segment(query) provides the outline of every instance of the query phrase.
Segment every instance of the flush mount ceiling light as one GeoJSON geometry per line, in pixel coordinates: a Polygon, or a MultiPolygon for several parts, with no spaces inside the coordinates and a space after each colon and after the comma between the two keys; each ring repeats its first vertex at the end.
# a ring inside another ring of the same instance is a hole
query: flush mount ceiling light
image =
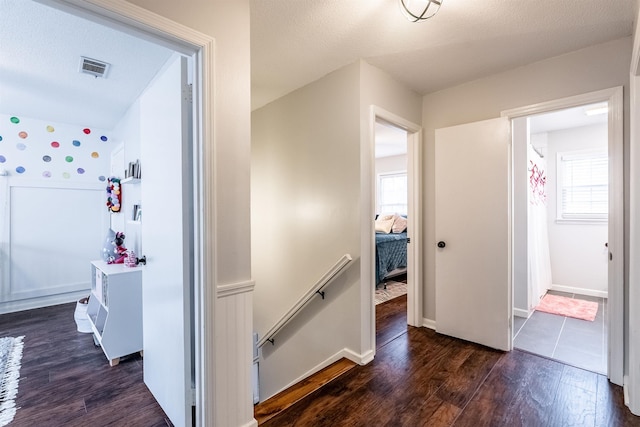
{"type": "Polygon", "coordinates": [[[434,16],[439,10],[443,0],[399,0],[401,9],[404,15],[412,22],[417,22],[426,20],[434,16]]]}

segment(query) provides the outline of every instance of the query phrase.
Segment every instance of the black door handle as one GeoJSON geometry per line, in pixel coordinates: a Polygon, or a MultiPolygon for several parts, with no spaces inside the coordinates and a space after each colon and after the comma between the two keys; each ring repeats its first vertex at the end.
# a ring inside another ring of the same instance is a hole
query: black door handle
{"type": "Polygon", "coordinates": [[[446,244],[444,241],[440,241],[437,243],[437,247],[440,248],[445,248],[446,244]]]}

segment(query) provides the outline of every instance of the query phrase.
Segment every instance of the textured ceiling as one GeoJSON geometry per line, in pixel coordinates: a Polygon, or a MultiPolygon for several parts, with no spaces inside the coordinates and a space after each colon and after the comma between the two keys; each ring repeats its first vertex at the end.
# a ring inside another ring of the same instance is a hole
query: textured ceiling
{"type": "Polygon", "coordinates": [[[171,55],[170,50],[29,0],[0,0],[0,112],[111,130],[171,55]],[[98,78],[79,73],[80,55],[108,62],[111,66],[106,78],[98,78]]]}
{"type": "Polygon", "coordinates": [[[251,0],[251,14],[252,108],[258,108],[341,67],[361,59],[383,70],[418,93],[425,94],[453,85],[596,44],[632,35],[636,0],[446,0],[436,16],[424,22],[414,23],[408,22],[400,12],[397,0],[251,0]]]}
{"type": "MultiPolygon", "coordinates": [[[[422,94],[591,45],[631,35],[636,0],[446,0],[436,17],[421,23],[411,23],[400,13],[397,0],[251,0],[252,107],[257,108],[359,59],[381,68],[416,92],[422,94]]],[[[0,0],[0,112],[111,129],[170,56],[169,50],[125,34],[28,0],[0,0]],[[81,54],[113,64],[106,80],[77,73],[81,54]]]]}

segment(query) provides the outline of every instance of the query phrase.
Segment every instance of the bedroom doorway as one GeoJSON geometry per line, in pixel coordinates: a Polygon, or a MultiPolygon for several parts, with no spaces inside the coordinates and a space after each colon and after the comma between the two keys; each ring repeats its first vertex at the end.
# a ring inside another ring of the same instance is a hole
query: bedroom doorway
{"type": "MultiPolygon", "coordinates": [[[[372,163],[369,181],[371,185],[371,218],[373,222],[371,228],[371,282],[367,288],[374,290],[372,334],[375,342],[376,327],[375,322],[376,307],[385,303],[375,304],[375,293],[393,301],[396,293],[403,299],[401,305],[397,300],[393,303],[399,319],[393,329],[397,334],[406,331],[407,325],[422,326],[422,293],[419,285],[421,274],[419,266],[420,252],[420,185],[420,152],[421,130],[419,126],[404,119],[374,106],[371,114],[372,143],[372,163]],[[390,253],[382,254],[388,259],[378,265],[375,234],[384,238],[391,242],[386,243],[390,253]],[[379,234],[375,232],[377,218],[383,223],[386,217],[387,224],[379,234]]],[[[392,336],[393,332],[388,332],[387,337],[392,336]]],[[[381,342],[385,339],[381,337],[377,340],[381,342]]]]}
{"type": "Polygon", "coordinates": [[[375,293],[376,319],[380,317],[384,310],[384,317],[394,321],[382,323],[376,320],[377,344],[378,348],[407,330],[407,226],[408,204],[407,153],[407,131],[382,120],[376,120],[375,125],[375,247],[375,293]]]}

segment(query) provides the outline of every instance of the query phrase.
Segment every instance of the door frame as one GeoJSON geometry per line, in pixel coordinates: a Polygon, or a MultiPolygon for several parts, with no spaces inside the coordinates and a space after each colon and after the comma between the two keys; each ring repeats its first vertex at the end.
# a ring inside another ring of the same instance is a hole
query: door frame
{"type": "Polygon", "coordinates": [[[206,326],[214,324],[215,310],[215,292],[206,284],[213,283],[216,269],[214,249],[216,245],[214,231],[216,222],[215,201],[215,189],[213,185],[215,144],[213,116],[214,106],[214,88],[211,82],[215,63],[214,39],[204,34],[133,4],[124,1],[102,0],[33,0],[41,3],[169,48],[180,54],[191,58],[193,65],[193,115],[192,142],[194,169],[193,181],[190,190],[193,194],[194,204],[193,214],[194,298],[193,314],[195,349],[195,384],[194,399],[196,425],[213,425],[216,406],[214,395],[215,374],[214,369],[214,336],[206,326]]]}
{"type": "Polygon", "coordinates": [[[368,144],[364,144],[366,148],[363,154],[363,195],[369,195],[363,200],[368,200],[363,210],[362,223],[363,238],[361,240],[362,267],[361,276],[364,301],[368,301],[371,313],[368,317],[372,353],[372,357],[375,353],[375,307],[374,300],[375,288],[371,286],[375,265],[375,227],[373,219],[375,214],[375,205],[376,177],[374,172],[375,160],[375,124],[378,119],[407,131],[407,168],[408,190],[408,236],[412,246],[408,253],[407,323],[412,326],[423,327],[422,306],[422,265],[420,261],[422,256],[421,243],[422,205],[420,201],[422,176],[421,165],[421,153],[422,127],[376,105],[371,105],[369,115],[369,131],[368,144]]]}
{"type": "Polygon", "coordinates": [[[570,108],[592,103],[607,102],[609,106],[608,117],[609,188],[608,241],[610,257],[608,273],[608,377],[613,384],[623,385],[624,361],[624,199],[623,150],[623,87],[619,86],[611,88],[507,110],[501,112],[501,116],[506,117],[511,120],[532,115],[570,108]]]}

